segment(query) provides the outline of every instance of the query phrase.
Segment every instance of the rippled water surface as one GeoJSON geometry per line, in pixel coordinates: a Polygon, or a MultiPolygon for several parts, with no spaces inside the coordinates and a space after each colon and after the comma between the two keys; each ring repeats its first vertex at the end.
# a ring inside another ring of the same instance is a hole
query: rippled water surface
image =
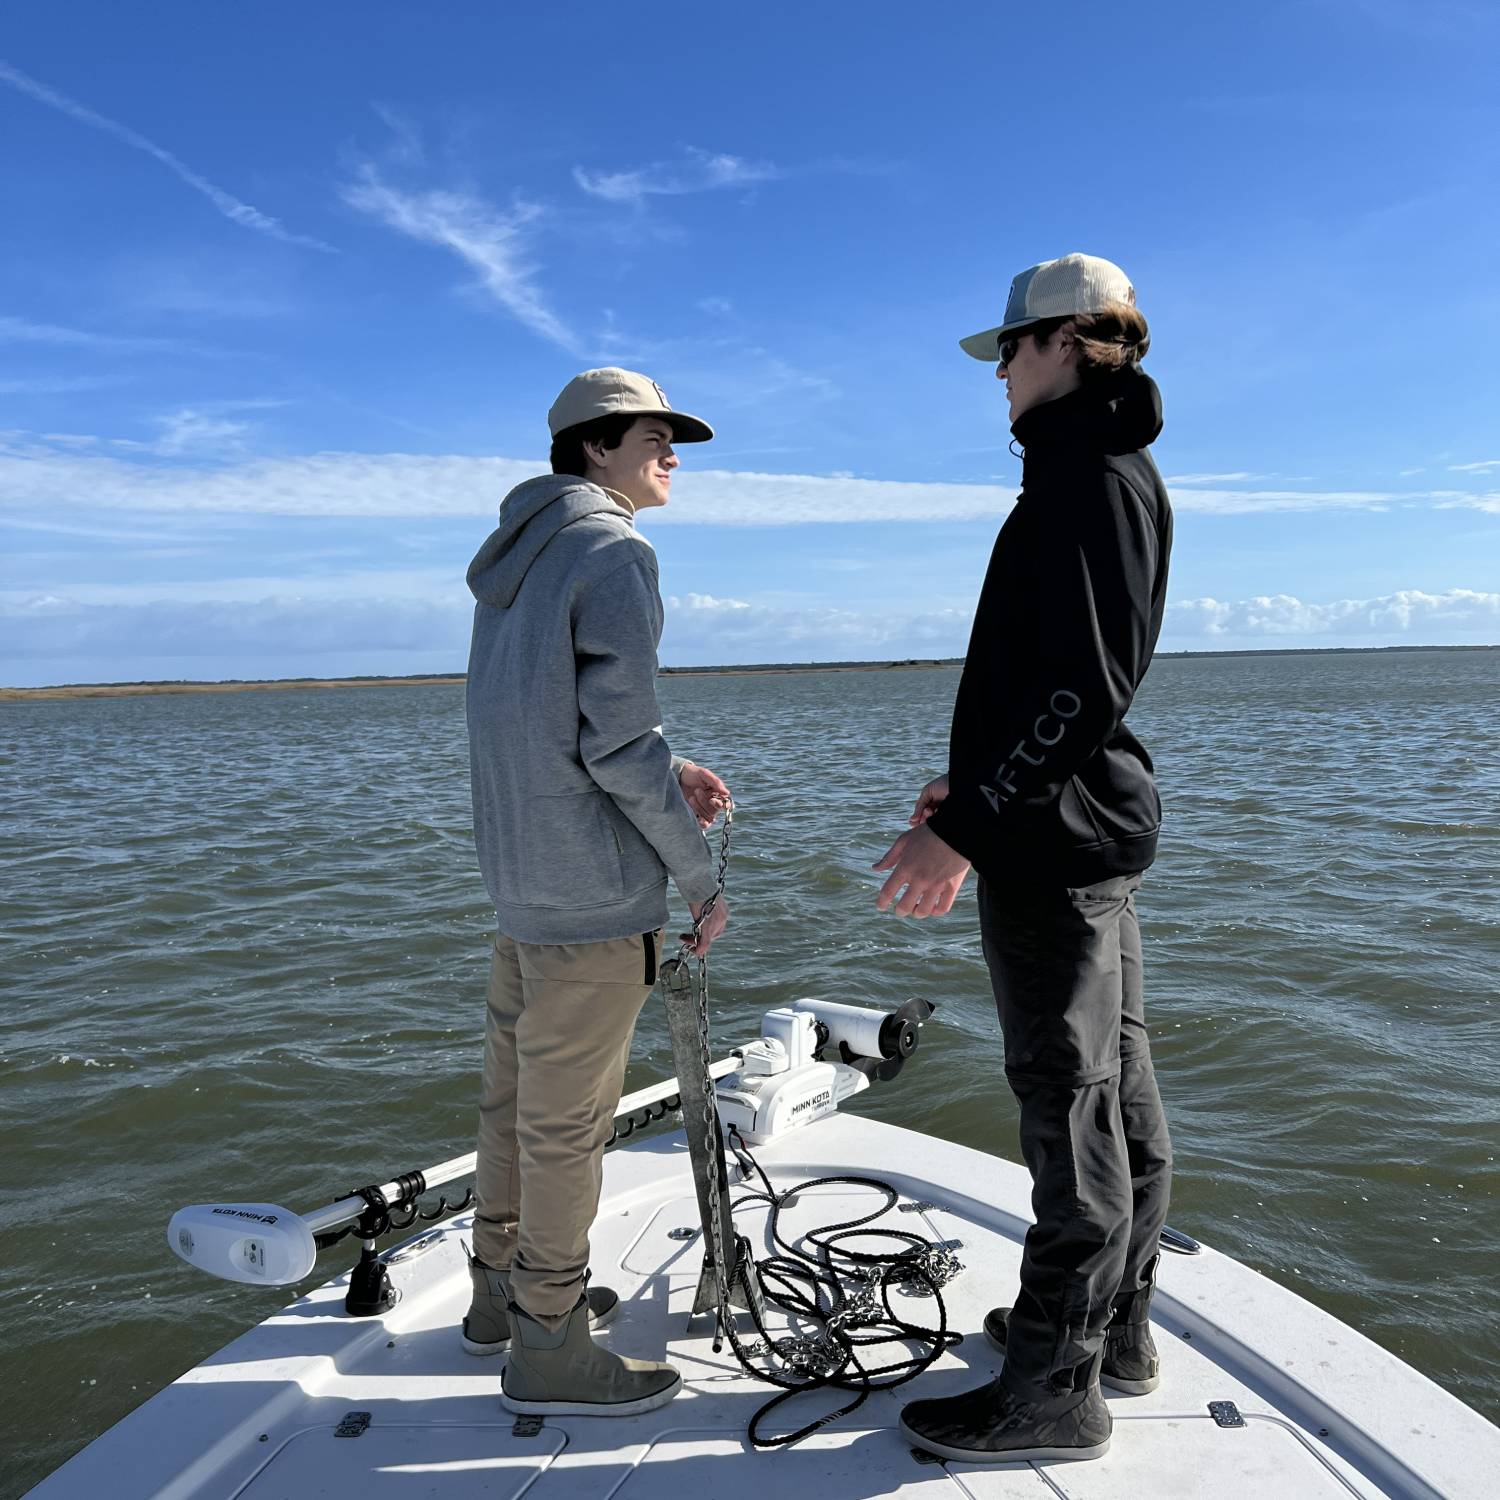
{"type": "MultiPolygon", "coordinates": [[[[15,1495],[157,1389],[280,1304],[281,1295],[203,1279],[168,1255],[162,1229],[175,1206],[222,1196],[309,1207],[354,1184],[471,1149],[490,920],[471,848],[462,688],[434,686],[0,704],[0,969],[5,979],[1,1296],[11,1379],[1,1445],[0,1494],[15,1495]]],[[[1179,1162],[1171,1221],[1309,1296],[1495,1419],[1500,1413],[1496,992],[1500,979],[1500,651],[1158,660],[1130,720],[1156,757],[1169,822],[1141,901],[1154,1046],[1179,1162]]],[[[723,773],[738,799],[729,882],[733,925],[714,955],[715,1035],[721,1048],[755,1034],[762,1010],[805,993],[882,1004],[919,993],[939,1004],[914,1065],[858,1106],[884,1118],[1013,1157],[1017,1140],[971,900],[936,923],[879,917],[869,866],[901,828],[919,786],[942,766],[956,670],[664,678],[660,694],[673,746],[723,773]]],[[[628,1088],[671,1073],[665,1026],[655,1003],[642,1019],[628,1088]]],[[[330,1253],[319,1274],[336,1274],[353,1256],[330,1253]]]]}

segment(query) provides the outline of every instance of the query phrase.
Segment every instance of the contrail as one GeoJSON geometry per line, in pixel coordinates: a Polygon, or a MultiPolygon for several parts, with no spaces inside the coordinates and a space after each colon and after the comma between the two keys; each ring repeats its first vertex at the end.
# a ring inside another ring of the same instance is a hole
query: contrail
{"type": "Polygon", "coordinates": [[[331,253],[338,253],[334,247],[320,240],[288,231],[278,220],[241,201],[195,172],[174,155],[129,127],[102,115],[40,83],[0,59],[0,80],[82,123],[100,130],[157,159],[188,185],[206,197],[220,213],[237,224],[269,235],[281,241],[331,253]]]}

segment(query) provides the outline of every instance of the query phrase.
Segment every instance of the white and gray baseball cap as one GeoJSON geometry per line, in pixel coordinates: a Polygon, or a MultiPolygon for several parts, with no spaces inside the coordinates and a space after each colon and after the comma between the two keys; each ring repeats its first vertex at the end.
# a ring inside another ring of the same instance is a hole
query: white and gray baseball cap
{"type": "Polygon", "coordinates": [[[1076,253],[1034,265],[1013,278],[1002,324],[959,340],[964,351],[978,360],[999,363],[999,345],[1004,339],[1038,321],[1103,311],[1111,303],[1135,304],[1135,291],[1121,267],[1102,258],[1076,253]]]}
{"type": "Polygon", "coordinates": [[[607,367],[583,372],[568,382],[548,412],[549,431],[553,437],[570,428],[603,416],[619,415],[660,416],[671,426],[674,440],[680,443],[708,441],[714,437],[713,429],[699,418],[672,409],[661,387],[645,375],[615,367],[607,367]]]}

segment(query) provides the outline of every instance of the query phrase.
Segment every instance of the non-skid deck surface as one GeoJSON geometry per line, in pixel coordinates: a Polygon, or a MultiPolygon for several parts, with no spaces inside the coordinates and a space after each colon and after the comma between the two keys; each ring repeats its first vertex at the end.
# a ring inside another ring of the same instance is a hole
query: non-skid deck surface
{"type": "MultiPolygon", "coordinates": [[[[981,1467],[920,1461],[895,1427],[903,1401],[961,1390],[991,1377],[1001,1360],[979,1331],[985,1310],[1013,1294],[1026,1218],[1027,1177],[1014,1165],[890,1127],[843,1116],[792,1134],[757,1153],[779,1189],[814,1176],[852,1171],[883,1177],[932,1208],[886,1215],[891,1226],[959,1242],[963,1273],[943,1289],[950,1324],[966,1337],[915,1383],[883,1395],[792,1448],[757,1452],[745,1438],[751,1416],[773,1391],[743,1374],[728,1347],[713,1353],[709,1318],[688,1316],[702,1258],[702,1238],[675,1239],[670,1232],[699,1224],[681,1136],[646,1139],[608,1157],[604,1203],[592,1234],[595,1277],[621,1292],[621,1313],[598,1338],[623,1354],[669,1359],[684,1373],[685,1391],[664,1408],[635,1419],[553,1418],[525,1437],[497,1401],[502,1359],[466,1356],[457,1338],[470,1287],[462,1248],[469,1220],[461,1216],[390,1266],[403,1299],[384,1319],[352,1322],[343,1315],[341,1281],[303,1297],[165,1391],[42,1485],[39,1496],[149,1495],[301,1500],[322,1495],[557,1500],[605,1496],[631,1500],[851,1500],[855,1497],[1070,1497],[1074,1500],[1248,1500],[1391,1495],[1488,1497],[1500,1492],[1500,1432],[1357,1334],[1223,1256],[1165,1257],[1153,1320],[1164,1367],[1161,1389],[1145,1397],[1109,1397],[1116,1424],[1111,1451],[1099,1462],[981,1467]],[[1219,1427],[1208,1402],[1233,1401],[1246,1425],[1219,1427]],[[335,1435],[348,1413],[369,1415],[360,1436],[335,1435]],[[1308,1390],[1353,1375],[1350,1389],[1308,1390]]],[[[828,1187],[802,1192],[781,1217],[786,1237],[855,1217],[881,1201],[869,1188],[828,1187]]],[[[848,1396],[820,1390],[781,1409],[781,1431],[811,1420],[848,1396]]],[[[736,1214],[739,1227],[768,1255],[766,1209],[754,1204],[736,1214]]],[[[937,1321],[932,1299],[898,1297],[898,1310],[915,1324],[937,1321]]]]}

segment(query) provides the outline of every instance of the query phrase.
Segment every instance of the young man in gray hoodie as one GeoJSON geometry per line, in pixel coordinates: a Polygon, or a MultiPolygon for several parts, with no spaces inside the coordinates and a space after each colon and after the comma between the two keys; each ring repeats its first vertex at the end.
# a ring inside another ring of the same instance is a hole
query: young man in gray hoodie
{"type": "MultiPolygon", "coordinates": [[[[479,861],[496,913],[480,1113],[471,1307],[463,1325],[464,1348],[481,1355],[508,1349],[501,1401],[518,1414],[632,1415],[666,1403],[682,1385],[672,1366],[618,1357],[593,1343],[590,1331],[615,1313],[619,1297],[607,1288],[587,1286],[588,1234],[600,1196],[603,1151],[620,1094],[635,1021],[657,978],[670,874],[697,921],[718,883],[703,830],[728,801],[728,789],[714,773],[672,755],[662,734],[654,684],[663,614],[654,550],[635,529],[635,512],[668,503],[677,443],[707,441],[713,430],[696,418],[674,411],[656,382],[634,372],[601,368],[569,382],[549,412],[553,474],[522,483],[503,500],[499,521],[467,572],[476,603],[467,689],[474,823],[479,861]]],[[[698,945],[705,952],[728,918],[722,895],[703,926],[698,945]]]]}

